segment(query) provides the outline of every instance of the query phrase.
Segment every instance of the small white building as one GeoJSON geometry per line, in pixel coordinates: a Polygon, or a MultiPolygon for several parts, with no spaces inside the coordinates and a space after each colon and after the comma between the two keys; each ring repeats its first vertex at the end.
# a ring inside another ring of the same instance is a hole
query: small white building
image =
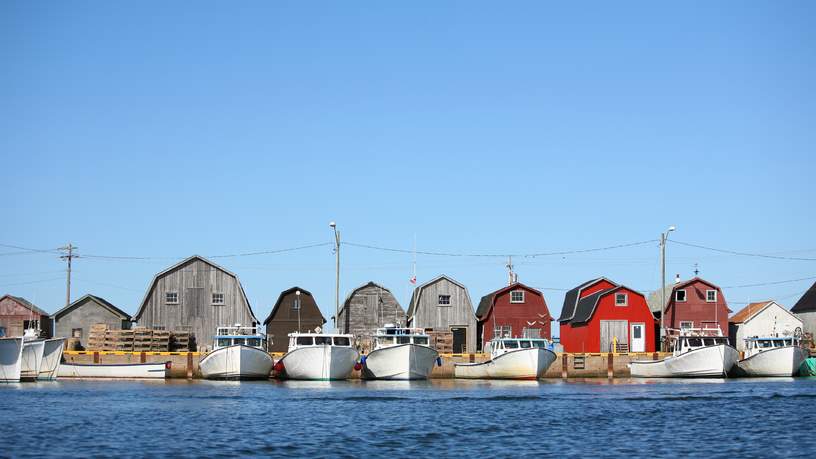
{"type": "Polygon", "coordinates": [[[751,303],[735,314],[729,320],[729,333],[731,341],[740,352],[746,350],[744,338],[755,337],[792,336],[798,327],[801,331],[804,322],[784,307],[773,301],[765,301],[756,303],[751,303]]]}

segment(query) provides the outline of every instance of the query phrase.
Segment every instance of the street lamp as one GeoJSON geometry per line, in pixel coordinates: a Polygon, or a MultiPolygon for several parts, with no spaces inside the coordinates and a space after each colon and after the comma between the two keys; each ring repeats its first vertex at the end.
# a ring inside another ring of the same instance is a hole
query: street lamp
{"type": "Polygon", "coordinates": [[[339,332],[339,292],[340,270],[340,233],[337,228],[336,222],[332,221],[328,224],[334,230],[335,240],[335,247],[334,249],[336,257],[336,278],[335,301],[335,305],[336,307],[334,319],[335,330],[339,332]]]}
{"type": "Polygon", "coordinates": [[[661,233],[660,239],[661,259],[661,298],[660,337],[661,350],[663,350],[664,321],[666,297],[665,292],[665,287],[666,283],[665,276],[665,251],[666,243],[669,233],[675,231],[676,227],[673,225],[668,228],[666,232],[661,233]]]}
{"type": "Polygon", "coordinates": [[[301,309],[300,298],[301,292],[298,288],[295,293],[296,295],[295,304],[296,310],[297,308],[298,320],[298,333],[300,333],[301,329],[301,309]]]}

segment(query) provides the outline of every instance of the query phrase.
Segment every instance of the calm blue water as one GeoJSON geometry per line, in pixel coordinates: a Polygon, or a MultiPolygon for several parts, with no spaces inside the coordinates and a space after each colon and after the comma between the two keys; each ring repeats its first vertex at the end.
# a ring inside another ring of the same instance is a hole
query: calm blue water
{"type": "Polygon", "coordinates": [[[815,457],[816,379],[775,380],[671,381],[650,384],[621,380],[611,384],[604,380],[536,382],[465,382],[446,380],[423,382],[209,382],[205,381],[129,382],[64,381],[0,386],[0,457],[129,457],[182,456],[209,457],[271,455],[299,457],[408,456],[436,457],[585,456],[690,457],[815,457]]]}

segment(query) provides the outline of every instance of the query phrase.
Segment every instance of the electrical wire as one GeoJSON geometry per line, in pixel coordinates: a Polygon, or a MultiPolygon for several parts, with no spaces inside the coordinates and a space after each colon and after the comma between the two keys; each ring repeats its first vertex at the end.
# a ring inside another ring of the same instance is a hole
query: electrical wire
{"type": "Polygon", "coordinates": [[[744,288],[774,285],[803,281],[808,280],[812,280],[816,279],[816,276],[807,277],[787,280],[768,282],[759,283],[728,286],[720,287],[726,289],[744,288]]]}
{"type": "Polygon", "coordinates": [[[418,251],[378,246],[349,242],[341,242],[341,244],[350,246],[375,250],[409,254],[414,253],[421,255],[456,257],[486,257],[501,258],[512,256],[512,257],[531,258],[548,256],[567,255],[603,251],[642,245],[652,243],[659,242],[655,239],[648,240],[603,247],[585,249],[561,251],[519,254],[509,253],[500,254],[496,253],[458,253],[448,252],[418,251]]]}
{"type": "Polygon", "coordinates": [[[771,255],[736,251],[711,247],[669,239],[668,241],[676,244],[722,253],[734,255],[755,257],[782,260],[797,261],[816,261],[816,258],[791,257],[771,255]]]}

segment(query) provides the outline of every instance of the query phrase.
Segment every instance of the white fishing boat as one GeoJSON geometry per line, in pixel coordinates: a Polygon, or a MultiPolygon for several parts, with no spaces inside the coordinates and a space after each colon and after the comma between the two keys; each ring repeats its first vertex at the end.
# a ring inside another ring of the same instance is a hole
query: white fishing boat
{"type": "Polygon", "coordinates": [[[427,379],[432,371],[435,361],[441,365],[438,352],[429,345],[429,337],[422,329],[412,328],[405,328],[390,324],[377,330],[373,337],[374,341],[374,350],[362,358],[363,377],[367,379],[414,380],[427,379]]]}
{"type": "Polygon", "coordinates": [[[341,380],[349,378],[358,361],[359,353],[353,346],[353,335],[347,334],[327,334],[318,332],[314,333],[289,333],[289,344],[288,351],[274,366],[276,373],[283,378],[301,380],[341,380]]]}
{"type": "Polygon", "coordinates": [[[55,380],[58,376],[58,368],[61,362],[63,354],[65,338],[54,338],[45,340],[44,345],[43,356],[39,374],[37,378],[39,380],[55,380]]]}
{"type": "Polygon", "coordinates": [[[656,360],[632,361],[629,366],[632,377],[661,378],[677,377],[684,378],[698,377],[703,378],[725,378],[736,364],[739,354],[733,347],[728,344],[728,338],[723,336],[719,328],[712,329],[694,329],[670,330],[678,334],[669,335],[672,348],[672,355],[664,359],[656,360]]]}
{"type": "Polygon", "coordinates": [[[89,378],[112,379],[163,379],[167,377],[167,373],[171,367],[170,361],[163,363],[145,363],[123,364],[97,364],[61,363],[58,368],[57,375],[60,378],[89,378]]]}
{"type": "Polygon", "coordinates": [[[0,382],[4,383],[11,382],[19,382],[21,378],[22,363],[23,341],[23,337],[2,337],[0,340],[0,382]]]}
{"type": "Polygon", "coordinates": [[[799,338],[791,336],[785,337],[755,337],[745,339],[746,347],[744,358],[737,363],[739,375],[758,377],[789,377],[797,375],[800,367],[806,356],[805,350],[801,347],[799,338]]]}
{"type": "Polygon", "coordinates": [[[203,377],[209,379],[267,379],[273,366],[273,359],[266,351],[266,336],[258,331],[255,327],[244,327],[238,325],[231,327],[218,327],[214,336],[213,351],[206,355],[198,364],[203,377]]]}
{"type": "Polygon", "coordinates": [[[38,377],[42,366],[45,343],[45,340],[37,337],[39,335],[38,330],[25,330],[23,338],[23,344],[21,376],[21,380],[28,381],[35,381],[38,377]]]}
{"type": "Polygon", "coordinates": [[[496,338],[489,342],[485,350],[490,353],[492,359],[479,363],[454,363],[454,374],[456,378],[477,379],[522,379],[533,380],[543,377],[549,367],[556,359],[556,354],[551,350],[549,341],[545,339],[507,338],[496,338]]]}

